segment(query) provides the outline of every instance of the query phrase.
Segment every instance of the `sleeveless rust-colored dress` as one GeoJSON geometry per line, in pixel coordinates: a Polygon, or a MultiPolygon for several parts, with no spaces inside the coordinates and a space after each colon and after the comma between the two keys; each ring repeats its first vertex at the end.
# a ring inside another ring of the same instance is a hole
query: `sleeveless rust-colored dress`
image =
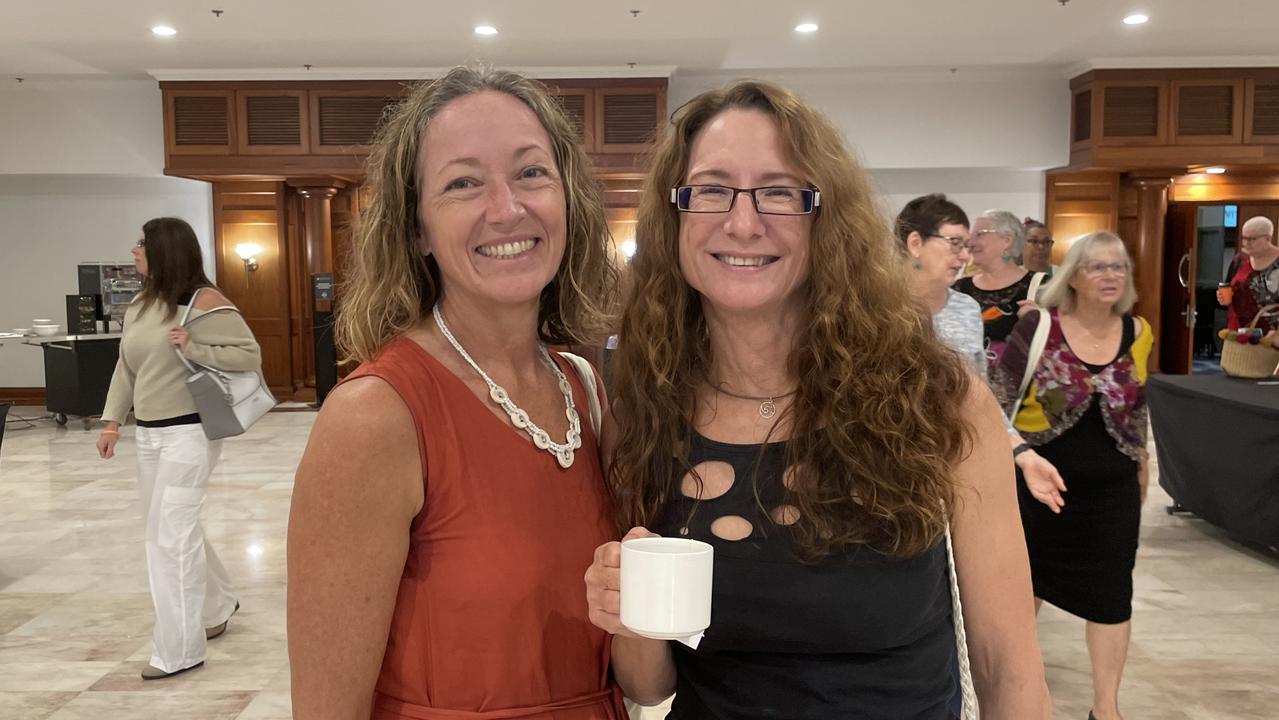
{"type": "Polygon", "coordinates": [[[616,537],[611,526],[595,435],[591,428],[588,396],[573,366],[553,352],[552,356],[571,383],[582,426],[582,444],[571,467],[563,470],[549,453],[536,449],[526,434],[509,427],[452,372],[409,338],[400,338],[346,379],[374,376],[388,383],[407,405],[415,422],[424,472],[424,508],[411,524],[411,539],[374,700],[373,720],[626,720],[621,695],[609,673],[610,636],[589,622],[583,577],[598,546],[616,537]]]}

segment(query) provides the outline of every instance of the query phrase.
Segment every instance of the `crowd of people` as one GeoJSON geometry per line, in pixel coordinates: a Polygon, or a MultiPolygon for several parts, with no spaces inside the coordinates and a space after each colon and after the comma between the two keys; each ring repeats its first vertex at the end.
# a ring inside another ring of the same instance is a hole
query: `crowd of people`
{"type": "MultiPolygon", "coordinates": [[[[1042,718],[1052,713],[1034,619],[1042,601],[1086,620],[1096,720],[1119,719],[1119,686],[1128,646],[1140,509],[1147,487],[1145,378],[1154,331],[1136,315],[1132,263],[1120,237],[1101,231],[1074,240],[1056,266],[1047,226],[1000,209],[970,215],[940,193],[911,200],[891,225],[838,127],[792,92],[766,82],[740,81],[700,94],[677,110],[656,148],[638,207],[638,247],[621,300],[600,193],[573,124],[542,85],[512,72],[464,66],[416,87],[382,124],[369,165],[372,198],[353,243],[337,324],[339,346],[359,366],[326,399],[296,476],[288,534],[288,634],[294,718],[622,720],[629,701],[648,706],[675,695],[669,718],[977,718],[1042,718]],[[696,646],[637,636],[620,622],[620,541],[655,535],[697,539],[715,547],[712,624],[696,646]],[[609,389],[587,361],[554,348],[601,345],[617,332],[609,389]]],[[[157,680],[200,666],[239,603],[198,519],[220,442],[205,439],[185,388],[181,354],[214,368],[260,371],[260,354],[249,329],[204,275],[193,231],[179,220],[157,219],[145,227],[134,256],[147,283],[129,312],[98,451],[109,459],[130,408],[138,419],[138,470],[147,520],[146,548],[156,615],[154,654],[142,677],[157,680]],[[208,319],[184,328],[173,319],[190,308],[208,319]]],[[[1279,251],[1271,225],[1249,220],[1233,285],[1232,323],[1279,295],[1279,251]]]]}

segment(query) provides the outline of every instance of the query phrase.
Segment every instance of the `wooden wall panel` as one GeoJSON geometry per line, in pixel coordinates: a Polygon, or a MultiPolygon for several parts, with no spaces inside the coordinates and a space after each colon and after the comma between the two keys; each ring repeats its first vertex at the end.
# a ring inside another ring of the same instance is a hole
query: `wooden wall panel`
{"type": "Polygon", "coordinates": [[[269,385],[281,400],[292,399],[292,359],[288,321],[289,305],[287,263],[288,255],[287,238],[281,223],[284,198],[283,184],[270,182],[226,182],[213,184],[215,243],[218,284],[230,300],[239,307],[262,348],[264,374],[269,385]],[[250,271],[234,249],[241,243],[255,243],[263,249],[257,258],[258,269],[250,271]]]}
{"type": "Polygon", "coordinates": [[[1056,242],[1053,249],[1053,262],[1060,264],[1074,239],[1084,234],[1099,230],[1117,230],[1119,211],[1119,173],[1095,172],[1080,173],[1052,173],[1046,180],[1046,223],[1056,242]]]}

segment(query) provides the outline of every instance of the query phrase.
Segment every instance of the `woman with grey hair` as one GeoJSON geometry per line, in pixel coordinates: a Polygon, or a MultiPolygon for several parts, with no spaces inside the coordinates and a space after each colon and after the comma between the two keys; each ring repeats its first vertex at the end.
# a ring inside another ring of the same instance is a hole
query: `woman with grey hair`
{"type": "Polygon", "coordinates": [[[1037,606],[1044,600],[1087,621],[1086,636],[1092,667],[1094,698],[1092,719],[1119,719],[1118,690],[1130,637],[1132,574],[1137,548],[1141,506],[1147,490],[1147,410],[1144,387],[1154,335],[1148,322],[1130,313],[1136,299],[1129,256],[1120,238],[1106,231],[1082,236],[1072,246],[1059,273],[1041,297],[1045,310],[1030,312],[1018,322],[989,380],[1023,438],[1058,469],[1069,492],[1056,509],[1023,482],[1017,484],[1037,606]],[[1036,331],[1044,320],[1049,323],[1045,341],[1035,343],[1036,331]],[[1019,392],[1027,369],[1032,379],[1023,397],[1019,392]]]}
{"type": "Polygon", "coordinates": [[[974,273],[956,282],[953,289],[970,296],[977,301],[982,311],[983,328],[989,368],[994,368],[1020,315],[1033,308],[1033,294],[1044,277],[1042,273],[1029,273],[1020,264],[1025,238],[1023,225],[1016,215],[1004,210],[988,210],[974,220],[971,230],[969,245],[974,273]]]}

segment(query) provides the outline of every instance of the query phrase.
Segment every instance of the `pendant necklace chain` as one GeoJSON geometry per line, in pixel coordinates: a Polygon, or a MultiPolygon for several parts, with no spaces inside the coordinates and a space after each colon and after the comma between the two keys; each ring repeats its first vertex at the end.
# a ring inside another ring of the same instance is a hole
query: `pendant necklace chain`
{"type": "Polygon", "coordinates": [[[761,417],[765,419],[770,419],[776,415],[777,409],[775,401],[795,394],[797,390],[792,390],[786,393],[767,396],[752,396],[735,393],[724,388],[722,384],[712,386],[716,391],[725,395],[738,399],[757,402],[761,403],[758,410],[761,417]]]}

